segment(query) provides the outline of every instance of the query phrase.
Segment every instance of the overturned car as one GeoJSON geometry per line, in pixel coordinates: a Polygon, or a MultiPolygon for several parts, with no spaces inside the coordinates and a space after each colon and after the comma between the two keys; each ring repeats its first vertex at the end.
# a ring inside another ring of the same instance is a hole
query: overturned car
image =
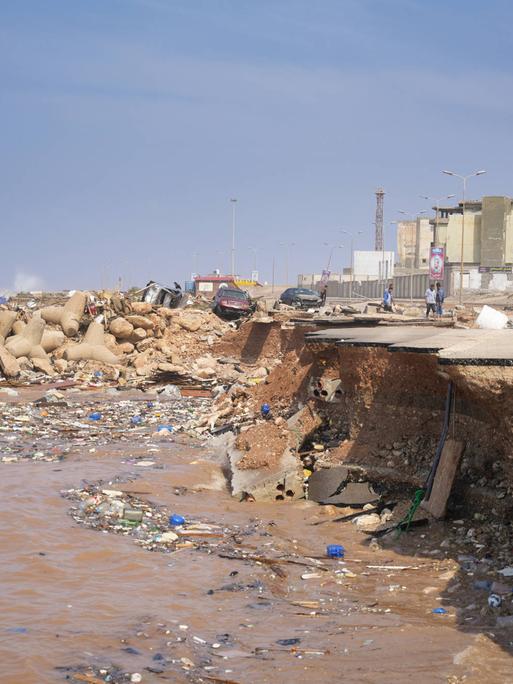
{"type": "Polygon", "coordinates": [[[176,281],[173,288],[167,287],[159,284],[154,281],[149,281],[142,292],[141,301],[149,303],[153,305],[171,308],[175,308],[179,306],[183,297],[183,293],[180,285],[176,281]]]}

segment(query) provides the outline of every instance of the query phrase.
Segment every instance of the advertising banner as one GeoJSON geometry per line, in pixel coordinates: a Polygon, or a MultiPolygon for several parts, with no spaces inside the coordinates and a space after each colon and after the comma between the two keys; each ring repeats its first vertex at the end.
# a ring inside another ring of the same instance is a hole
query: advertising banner
{"type": "Polygon", "coordinates": [[[326,285],[328,282],[331,272],[332,271],[327,270],[323,270],[322,273],[321,279],[320,281],[321,285],[326,285]]]}
{"type": "Polygon", "coordinates": [[[430,275],[430,279],[437,281],[442,281],[444,277],[444,247],[438,247],[432,246],[430,250],[430,259],[429,263],[430,275]]]}

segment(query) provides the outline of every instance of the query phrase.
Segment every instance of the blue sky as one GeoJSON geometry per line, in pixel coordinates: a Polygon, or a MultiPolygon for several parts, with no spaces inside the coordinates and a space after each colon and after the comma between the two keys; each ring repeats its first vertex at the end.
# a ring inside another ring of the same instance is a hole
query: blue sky
{"type": "Polygon", "coordinates": [[[120,275],[125,284],[142,284],[151,278],[169,282],[187,279],[197,263],[200,272],[229,268],[231,233],[230,197],[237,197],[237,272],[249,274],[257,247],[257,263],[263,279],[270,279],[272,260],[276,258],[277,281],[284,281],[285,243],[290,243],[290,273],[320,271],[326,263],[330,245],[344,244],[336,253],[334,268],[349,264],[349,241],[339,230],[361,231],[356,247],[373,248],[374,188],[385,186],[386,247],[390,247],[398,208],[413,212],[429,207],[419,196],[459,193],[458,182],[439,173],[445,167],[465,174],[484,167],[489,173],[470,182],[469,195],[513,194],[512,142],[513,90],[511,35],[513,3],[503,0],[160,0],[3,0],[0,4],[0,227],[2,253],[8,256],[0,271],[0,287],[41,284],[48,289],[112,286],[120,275]]]}

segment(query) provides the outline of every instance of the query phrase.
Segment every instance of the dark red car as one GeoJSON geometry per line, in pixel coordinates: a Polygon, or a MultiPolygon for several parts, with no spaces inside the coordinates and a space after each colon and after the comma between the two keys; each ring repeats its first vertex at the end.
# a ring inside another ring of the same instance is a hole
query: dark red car
{"type": "Polygon", "coordinates": [[[248,294],[242,290],[226,287],[219,289],[214,298],[214,305],[213,309],[215,313],[221,316],[238,316],[247,315],[254,311],[254,304],[248,294]]]}

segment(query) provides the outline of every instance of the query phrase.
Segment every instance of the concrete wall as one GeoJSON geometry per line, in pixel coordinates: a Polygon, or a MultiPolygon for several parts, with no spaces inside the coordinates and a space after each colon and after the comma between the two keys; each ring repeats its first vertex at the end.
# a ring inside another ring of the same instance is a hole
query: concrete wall
{"type": "Polygon", "coordinates": [[[422,218],[418,217],[416,223],[416,234],[415,257],[415,269],[429,269],[430,248],[433,237],[433,228],[429,222],[429,218],[422,218]]]}
{"type": "Polygon", "coordinates": [[[481,256],[480,262],[482,266],[499,266],[505,263],[506,242],[505,238],[506,228],[506,218],[511,209],[511,199],[504,197],[483,197],[482,205],[481,256]]]}
{"type": "Polygon", "coordinates": [[[394,252],[388,251],[372,251],[354,250],[354,266],[355,280],[362,280],[368,277],[373,278],[392,277],[394,272],[394,252]]]}
{"type": "MultiPolygon", "coordinates": [[[[477,213],[466,211],[465,220],[464,253],[464,263],[480,263],[481,255],[481,215],[477,213]]],[[[447,228],[446,257],[452,263],[460,263],[461,257],[462,214],[451,214],[447,228]]]]}
{"type": "MultiPolygon", "coordinates": [[[[351,290],[351,283],[341,283],[330,281],[328,284],[328,297],[337,297],[346,299],[350,299],[352,294],[352,298],[356,300],[364,298],[381,300],[383,296],[384,290],[386,284],[381,280],[371,280],[367,281],[355,281],[351,290]]],[[[393,277],[394,291],[394,296],[399,299],[408,299],[411,295],[415,299],[424,299],[425,292],[430,282],[428,273],[415,273],[412,278],[410,275],[400,276],[393,277]]],[[[450,294],[449,287],[449,283],[445,283],[446,295],[450,294]]]]}
{"type": "Polygon", "coordinates": [[[398,265],[405,267],[410,267],[415,249],[417,226],[417,221],[399,221],[397,224],[397,249],[398,265]]]}

